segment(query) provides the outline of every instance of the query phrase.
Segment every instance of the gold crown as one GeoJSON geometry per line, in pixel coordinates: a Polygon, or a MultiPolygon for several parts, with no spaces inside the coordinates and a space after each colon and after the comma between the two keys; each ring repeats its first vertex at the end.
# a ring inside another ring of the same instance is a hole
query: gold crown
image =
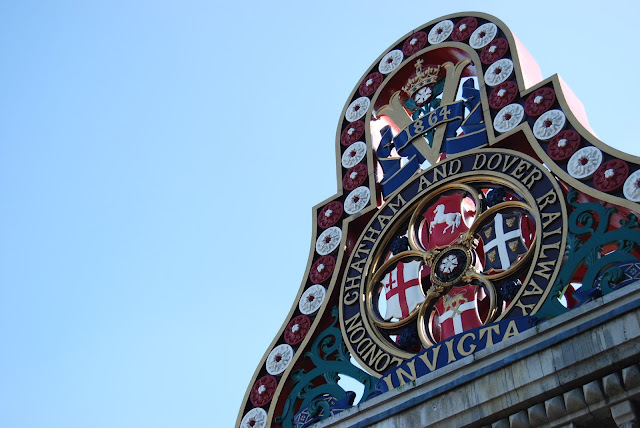
{"type": "Polygon", "coordinates": [[[414,93],[423,87],[436,82],[440,71],[440,66],[434,67],[427,67],[424,71],[422,67],[423,61],[422,59],[416,61],[415,65],[416,71],[415,76],[408,79],[402,89],[409,97],[412,97],[414,93]]]}

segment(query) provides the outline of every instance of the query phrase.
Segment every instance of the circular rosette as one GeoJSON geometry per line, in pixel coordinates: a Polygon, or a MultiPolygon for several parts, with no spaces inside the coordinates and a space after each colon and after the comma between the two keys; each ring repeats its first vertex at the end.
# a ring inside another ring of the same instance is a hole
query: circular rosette
{"type": "Polygon", "coordinates": [[[453,22],[449,20],[443,20],[434,26],[429,32],[428,37],[429,43],[434,44],[438,44],[446,40],[451,34],[453,30],[454,26],[453,22]]]}
{"type": "Polygon", "coordinates": [[[358,164],[348,170],[343,178],[343,189],[350,191],[358,187],[364,183],[367,177],[368,173],[367,166],[364,164],[358,164]]]}
{"type": "Polygon", "coordinates": [[[267,372],[271,375],[277,375],[283,373],[287,368],[291,362],[293,358],[294,353],[293,349],[290,345],[286,344],[282,344],[275,347],[270,353],[267,358],[266,364],[266,368],[267,372]]]}
{"type": "Polygon", "coordinates": [[[359,97],[350,104],[347,109],[345,113],[345,117],[349,122],[353,122],[363,118],[369,108],[370,104],[370,99],[366,97],[359,97]]]}
{"type": "Polygon", "coordinates": [[[504,57],[508,50],[509,46],[507,40],[503,38],[499,38],[492,41],[483,48],[480,55],[481,62],[486,65],[492,64],[496,61],[504,57]]]}
{"type": "Polygon", "coordinates": [[[383,74],[388,74],[395,70],[402,62],[404,58],[404,53],[400,50],[392,50],[385,55],[381,60],[378,67],[379,71],[383,74]]]}
{"type": "Polygon", "coordinates": [[[471,187],[463,184],[453,184],[443,187],[441,192],[427,196],[417,207],[413,212],[409,225],[409,239],[412,248],[421,251],[426,251],[440,248],[444,248],[458,240],[463,234],[467,232],[481,206],[477,191],[471,187]]]}
{"type": "Polygon", "coordinates": [[[477,242],[476,251],[479,257],[479,272],[489,280],[503,279],[518,273],[527,263],[532,255],[536,237],[535,233],[536,227],[532,211],[523,201],[511,200],[494,205],[478,217],[476,221],[470,229],[470,234],[476,238],[477,242]]]}
{"type": "Polygon", "coordinates": [[[567,168],[568,173],[573,177],[577,179],[587,179],[591,177],[602,163],[603,156],[601,151],[594,146],[588,146],[582,148],[574,153],[568,161],[567,168]]]}
{"type": "Polygon", "coordinates": [[[324,207],[320,212],[318,216],[318,224],[321,228],[326,229],[335,225],[339,221],[342,216],[343,212],[343,207],[341,202],[337,201],[332,201],[324,207]]]}
{"type": "Polygon", "coordinates": [[[421,253],[414,251],[406,251],[392,257],[383,264],[374,274],[371,281],[369,281],[366,294],[366,307],[370,318],[379,326],[385,328],[396,328],[405,325],[417,316],[421,304],[425,299],[421,281],[424,264],[421,253]]]}
{"type": "Polygon", "coordinates": [[[331,253],[339,247],[342,237],[342,231],[339,227],[333,226],[323,231],[318,238],[316,242],[316,252],[321,255],[326,255],[331,253]]]}
{"type": "Polygon", "coordinates": [[[516,83],[512,81],[506,81],[496,86],[492,91],[489,96],[489,104],[491,108],[498,110],[512,103],[515,99],[519,93],[518,88],[516,83]]]}
{"type": "Polygon", "coordinates": [[[296,345],[302,342],[306,336],[309,331],[311,324],[310,318],[305,315],[299,315],[290,321],[286,328],[284,333],[285,341],[290,345],[296,345]]]}
{"type": "Polygon", "coordinates": [[[321,257],[313,264],[309,274],[309,277],[312,282],[316,284],[320,284],[323,283],[330,278],[334,271],[336,262],[334,258],[330,255],[326,255],[321,257]]]}
{"type": "Polygon", "coordinates": [[[362,161],[366,155],[366,145],[364,142],[358,141],[347,148],[343,153],[341,162],[343,167],[350,168],[354,166],[362,161]]]}
{"type": "Polygon", "coordinates": [[[358,120],[351,123],[342,131],[340,140],[342,145],[347,147],[353,144],[359,140],[363,136],[365,128],[365,125],[363,121],[358,120]]]}
{"type": "Polygon", "coordinates": [[[484,79],[486,84],[491,87],[496,86],[504,82],[511,76],[514,67],[513,63],[510,59],[504,58],[495,62],[490,66],[489,66],[484,75],[484,79]]]}
{"type": "Polygon", "coordinates": [[[302,295],[299,301],[299,309],[301,313],[305,315],[309,315],[315,313],[319,309],[323,302],[326,294],[325,288],[322,285],[316,284],[308,288],[302,295]]]}
{"type": "Polygon", "coordinates": [[[267,412],[263,409],[259,407],[255,407],[249,411],[245,415],[241,421],[240,428],[265,428],[267,423],[267,412]]]}
{"type": "Polygon", "coordinates": [[[543,87],[532,93],[527,99],[525,103],[525,111],[528,116],[537,117],[551,108],[556,100],[555,92],[551,88],[543,87]]]}
{"type": "Polygon", "coordinates": [[[367,186],[361,186],[351,191],[347,197],[344,203],[344,209],[347,214],[354,214],[361,211],[369,203],[370,197],[370,192],[367,186]]]}
{"type": "Polygon", "coordinates": [[[566,121],[566,116],[561,110],[555,109],[544,113],[538,118],[534,124],[533,129],[534,136],[542,141],[546,141],[552,138],[560,132],[564,128],[566,121]]]}
{"type": "Polygon", "coordinates": [[[375,92],[380,86],[384,79],[384,76],[378,72],[374,72],[367,76],[362,82],[359,87],[359,94],[365,97],[369,97],[375,93],[375,92]]]}
{"type": "Polygon", "coordinates": [[[477,28],[472,34],[469,42],[470,46],[474,49],[480,49],[484,47],[488,44],[497,36],[498,30],[497,26],[492,23],[486,23],[477,28]]]}
{"type": "Polygon", "coordinates": [[[503,107],[495,116],[493,125],[495,130],[501,133],[507,132],[513,129],[521,123],[524,117],[524,108],[520,104],[514,103],[503,107]]]}
{"type": "Polygon", "coordinates": [[[269,375],[265,375],[257,381],[254,385],[251,390],[250,396],[250,400],[253,405],[257,407],[261,407],[265,405],[270,402],[274,394],[277,387],[277,379],[273,376],[269,375]]]}
{"type": "Polygon", "coordinates": [[[455,26],[451,35],[452,40],[459,42],[463,41],[469,38],[476,29],[478,24],[476,17],[467,17],[460,20],[455,26]]]}
{"type": "Polygon", "coordinates": [[[566,130],[560,132],[553,137],[549,144],[547,151],[549,155],[553,160],[560,161],[564,161],[570,158],[580,147],[581,138],[578,132],[574,130],[566,130]]]}
{"type": "Polygon", "coordinates": [[[631,201],[636,202],[640,202],[640,170],[637,170],[630,175],[626,180],[623,186],[623,193],[626,198],[631,201]]]}
{"type": "Polygon", "coordinates": [[[422,49],[426,44],[428,40],[428,35],[421,31],[415,33],[405,40],[402,50],[405,56],[409,57],[422,49]]]}
{"type": "Polygon", "coordinates": [[[624,161],[619,159],[615,159],[606,162],[600,165],[594,174],[593,181],[595,188],[606,193],[616,192],[622,187],[629,174],[629,165],[624,161]]]}
{"type": "Polygon", "coordinates": [[[465,247],[460,245],[455,245],[442,252],[433,259],[430,279],[433,284],[442,287],[447,287],[460,281],[468,269],[475,265],[475,254],[465,247]]]}

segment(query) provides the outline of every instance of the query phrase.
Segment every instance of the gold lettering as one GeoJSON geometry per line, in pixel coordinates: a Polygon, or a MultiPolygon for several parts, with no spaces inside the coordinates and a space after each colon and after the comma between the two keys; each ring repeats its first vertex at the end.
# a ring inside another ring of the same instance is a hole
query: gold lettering
{"type": "Polygon", "coordinates": [[[419,192],[421,192],[427,188],[431,186],[431,184],[424,175],[420,177],[419,188],[419,192]]]}
{"type": "Polygon", "coordinates": [[[359,297],[359,292],[355,290],[344,294],[344,296],[343,300],[344,304],[349,306],[357,302],[359,297]]]}
{"type": "MultiPolygon", "coordinates": [[[[544,229],[552,222],[561,216],[561,212],[557,212],[555,213],[543,213],[542,215],[542,219],[543,229],[544,229]]],[[[558,231],[560,230],[559,228],[558,231]]]]}
{"type": "Polygon", "coordinates": [[[534,182],[539,180],[543,178],[543,175],[541,171],[537,169],[534,169],[528,176],[523,179],[523,183],[529,190],[533,186],[534,182]]]}
{"type": "Polygon", "coordinates": [[[401,358],[395,357],[390,360],[389,364],[391,364],[395,363],[396,366],[398,366],[405,361],[401,358]]]}
{"type": "Polygon", "coordinates": [[[528,315],[532,310],[535,305],[536,304],[531,304],[527,305],[523,304],[519,299],[515,306],[521,308],[523,315],[528,315]]]}
{"type": "Polygon", "coordinates": [[[425,127],[423,125],[423,121],[419,119],[414,122],[413,132],[413,136],[423,133],[425,131],[425,127]]]}
{"type": "Polygon", "coordinates": [[[406,204],[406,202],[402,197],[401,195],[397,195],[396,203],[390,202],[388,203],[388,207],[392,210],[394,215],[396,214],[399,208],[406,204]]]}
{"type": "Polygon", "coordinates": [[[515,320],[511,320],[508,325],[506,329],[505,334],[503,338],[503,340],[505,340],[509,338],[518,334],[519,334],[515,320]]]}
{"type": "Polygon", "coordinates": [[[547,279],[551,276],[552,270],[557,260],[553,260],[545,262],[539,262],[534,273],[535,274],[544,278],[547,279]]]}
{"type": "Polygon", "coordinates": [[[389,222],[390,222],[393,217],[394,216],[389,216],[379,215],[377,218],[379,223],[381,227],[381,229],[384,229],[389,222]]]}
{"type": "Polygon", "coordinates": [[[395,389],[395,387],[392,382],[391,377],[391,375],[388,375],[383,378],[389,390],[395,389]]]}
{"type": "Polygon", "coordinates": [[[442,166],[439,170],[437,167],[433,169],[433,181],[434,183],[438,181],[439,180],[438,175],[442,178],[446,178],[447,176],[446,170],[446,166],[442,166]]]}
{"type": "Polygon", "coordinates": [[[348,320],[345,320],[345,326],[347,329],[347,333],[351,332],[352,330],[358,326],[362,326],[362,321],[360,318],[360,314],[358,311],[353,317],[348,320]]]}
{"type": "Polygon", "coordinates": [[[527,286],[526,286],[523,292],[522,297],[523,297],[531,295],[538,295],[543,294],[544,290],[536,284],[534,280],[532,278],[530,282],[527,286]],[[528,287],[531,286],[533,290],[528,290],[527,287],[528,287]]]}
{"type": "Polygon", "coordinates": [[[390,360],[390,356],[388,354],[384,353],[378,357],[378,358],[376,362],[375,369],[376,371],[381,372],[385,370],[389,364],[390,360]],[[381,361],[386,357],[386,361],[381,365],[380,366],[381,361]]]}
{"type": "Polygon", "coordinates": [[[502,155],[500,154],[494,154],[489,160],[487,164],[487,168],[490,170],[495,170],[499,166],[502,161],[502,155]],[[495,158],[497,162],[493,162],[494,160],[495,158]],[[492,161],[493,165],[492,167],[492,161]]]}
{"type": "Polygon", "coordinates": [[[520,160],[520,161],[517,167],[511,173],[512,176],[518,179],[521,179],[524,174],[531,166],[532,165],[524,160],[520,160]]]}
{"type": "Polygon", "coordinates": [[[362,239],[362,241],[370,241],[375,243],[377,239],[381,232],[381,230],[377,230],[372,227],[370,227],[367,231],[362,239]]]}
{"type": "Polygon", "coordinates": [[[557,199],[557,196],[553,189],[548,192],[548,193],[541,197],[537,199],[537,203],[539,207],[540,211],[542,211],[547,205],[555,203],[557,199]]]}
{"type": "Polygon", "coordinates": [[[484,328],[480,330],[480,339],[482,339],[485,335],[487,333],[486,345],[486,347],[490,347],[490,346],[494,345],[492,332],[493,332],[499,335],[500,333],[499,326],[500,325],[497,324],[490,326],[484,328]]]}
{"type": "Polygon", "coordinates": [[[556,242],[558,243],[552,244],[547,244],[542,246],[541,249],[540,254],[540,258],[546,258],[548,257],[545,252],[545,251],[549,249],[553,249],[560,250],[561,241],[556,242]]]}
{"type": "Polygon", "coordinates": [[[547,239],[547,237],[557,234],[562,234],[562,230],[563,229],[559,228],[553,231],[549,232],[547,232],[543,233],[543,240],[547,239]]]}
{"type": "Polygon", "coordinates": [[[458,173],[460,170],[462,166],[462,164],[460,160],[458,159],[454,159],[456,160],[451,161],[449,165],[449,174],[450,176],[458,173]]]}
{"type": "Polygon", "coordinates": [[[373,343],[370,338],[364,338],[366,339],[360,341],[357,346],[356,351],[358,355],[362,355],[364,351],[365,351],[370,348],[373,343]],[[365,344],[364,348],[363,344],[365,344]]]}
{"type": "Polygon", "coordinates": [[[428,351],[424,353],[419,355],[419,357],[425,364],[430,371],[434,371],[436,369],[437,361],[438,356],[441,346],[439,343],[437,346],[430,348],[431,350],[432,359],[430,360],[429,360],[427,355],[428,351]]]}
{"type": "Polygon", "coordinates": [[[456,361],[456,359],[455,355],[453,351],[453,340],[450,340],[444,343],[447,347],[448,353],[448,363],[450,363],[456,361]]]}
{"type": "Polygon", "coordinates": [[[429,127],[432,127],[436,125],[438,121],[437,116],[437,110],[433,110],[428,116],[428,121],[429,127]]]}
{"type": "Polygon", "coordinates": [[[445,105],[441,107],[440,114],[442,118],[443,122],[444,121],[448,120],[448,116],[451,114],[451,110],[450,109],[449,110],[447,105],[445,105]]]}
{"type": "Polygon", "coordinates": [[[374,345],[369,348],[368,348],[367,352],[361,355],[361,359],[370,366],[374,366],[372,365],[379,359],[381,354],[383,353],[383,350],[374,345]]]}
{"type": "Polygon", "coordinates": [[[355,344],[359,342],[365,337],[366,333],[364,327],[360,326],[354,329],[349,335],[349,339],[351,343],[355,344]],[[357,333],[360,333],[359,336],[356,336],[357,333]]]}
{"type": "Polygon", "coordinates": [[[467,356],[473,353],[477,347],[475,344],[471,344],[468,351],[465,351],[464,347],[464,343],[467,338],[471,338],[475,341],[475,335],[473,332],[469,332],[461,337],[458,343],[457,349],[459,354],[463,356],[467,356]]]}
{"type": "Polygon", "coordinates": [[[349,290],[355,288],[359,288],[361,280],[361,274],[360,276],[350,277],[352,276],[347,277],[345,281],[345,283],[349,283],[345,288],[345,290],[349,290]]]}
{"type": "Polygon", "coordinates": [[[361,253],[364,253],[364,255],[368,255],[369,254],[371,250],[366,244],[362,243],[360,243],[358,248],[357,249],[354,253],[353,258],[356,259],[364,257],[361,253]]]}
{"type": "Polygon", "coordinates": [[[350,268],[354,269],[361,273],[363,272],[363,268],[365,264],[366,266],[367,260],[368,259],[363,259],[353,263],[350,266],[350,268]]]}
{"type": "Polygon", "coordinates": [[[474,170],[481,169],[484,165],[486,162],[486,155],[484,154],[477,154],[474,160],[474,164],[472,168],[472,170],[474,170]],[[477,163],[480,161],[481,159],[481,163],[477,163]]]}
{"type": "Polygon", "coordinates": [[[510,156],[511,155],[504,155],[505,159],[504,166],[503,164],[502,172],[506,172],[518,159],[518,158],[510,156]]]}
{"type": "Polygon", "coordinates": [[[409,360],[406,365],[409,369],[411,373],[407,373],[403,368],[397,368],[396,373],[401,387],[406,383],[405,377],[410,381],[415,381],[417,377],[415,367],[415,360],[409,360]]]}

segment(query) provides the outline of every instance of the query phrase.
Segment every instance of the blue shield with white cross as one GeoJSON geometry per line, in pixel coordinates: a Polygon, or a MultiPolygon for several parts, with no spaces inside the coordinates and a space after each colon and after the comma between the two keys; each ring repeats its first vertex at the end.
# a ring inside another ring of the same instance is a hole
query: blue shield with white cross
{"type": "Polygon", "coordinates": [[[522,225],[523,216],[519,213],[505,214],[497,213],[494,218],[493,222],[483,227],[480,233],[483,246],[484,256],[484,273],[492,273],[506,270],[528,251],[528,247],[523,236],[522,225]]]}

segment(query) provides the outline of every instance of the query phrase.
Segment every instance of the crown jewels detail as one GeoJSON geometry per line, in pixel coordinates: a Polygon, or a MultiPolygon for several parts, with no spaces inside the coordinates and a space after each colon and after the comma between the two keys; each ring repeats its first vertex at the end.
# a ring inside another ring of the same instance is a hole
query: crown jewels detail
{"type": "Polygon", "coordinates": [[[416,71],[415,75],[408,79],[404,86],[402,87],[402,91],[406,93],[410,98],[420,89],[436,82],[440,71],[440,66],[434,67],[427,67],[423,70],[423,60],[416,60],[415,67],[416,71]]]}

